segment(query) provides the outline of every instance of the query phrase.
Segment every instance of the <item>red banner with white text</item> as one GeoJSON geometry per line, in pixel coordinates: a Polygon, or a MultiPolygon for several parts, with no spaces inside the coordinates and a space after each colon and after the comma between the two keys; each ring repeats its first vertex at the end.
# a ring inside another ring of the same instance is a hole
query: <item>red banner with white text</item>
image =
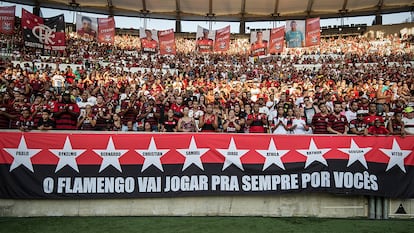
{"type": "Polygon", "coordinates": [[[306,46],[315,46],[320,45],[320,18],[311,18],[306,20],[306,46]]]}
{"type": "Polygon", "coordinates": [[[217,52],[224,52],[228,50],[230,45],[230,25],[220,29],[216,30],[215,36],[214,51],[217,52]]]}
{"type": "Polygon", "coordinates": [[[290,192],[323,192],[350,195],[369,195],[396,198],[414,198],[414,137],[371,137],[296,135],[279,136],[264,134],[216,134],[212,133],[186,134],[113,134],[17,132],[0,132],[0,198],[25,199],[42,198],[54,199],[69,198],[117,198],[222,195],[276,194],[290,192]]]}
{"type": "Polygon", "coordinates": [[[160,54],[165,55],[175,55],[176,53],[176,48],[174,30],[172,29],[168,29],[170,30],[158,31],[158,34],[160,54]]]}
{"type": "Polygon", "coordinates": [[[284,42],[285,32],[285,28],[283,27],[277,27],[279,28],[275,28],[271,29],[270,36],[269,53],[274,54],[282,53],[284,48],[284,42]]]}
{"type": "Polygon", "coordinates": [[[15,6],[8,6],[6,7],[0,7],[0,33],[3,34],[7,35],[11,35],[14,33],[15,15],[15,6]]]}
{"type": "Polygon", "coordinates": [[[109,17],[107,18],[98,18],[98,42],[103,43],[113,44],[114,43],[115,31],[115,22],[114,17],[109,17]]]}

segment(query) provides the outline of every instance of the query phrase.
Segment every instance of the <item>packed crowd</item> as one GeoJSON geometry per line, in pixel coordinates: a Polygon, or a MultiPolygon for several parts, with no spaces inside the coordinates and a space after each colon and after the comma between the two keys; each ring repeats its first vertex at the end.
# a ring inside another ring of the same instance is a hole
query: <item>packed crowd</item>
{"type": "Polygon", "coordinates": [[[115,45],[110,46],[68,37],[67,50],[57,56],[41,56],[37,51],[19,46],[19,39],[12,47],[14,60],[20,60],[24,65],[7,62],[0,74],[0,129],[41,130],[52,130],[57,129],[74,130],[176,132],[272,133],[277,134],[316,134],[399,135],[414,134],[414,77],[413,72],[414,46],[405,40],[391,36],[380,40],[371,40],[364,37],[353,37],[334,39],[323,39],[319,47],[296,49],[286,49],[285,53],[252,62],[248,56],[248,39],[233,40],[230,51],[225,54],[198,54],[193,51],[195,40],[178,38],[177,42],[177,56],[144,55],[140,53],[137,37],[123,35],[116,37],[115,45]],[[77,68],[54,69],[45,62],[78,64],[77,68]],[[100,65],[99,60],[106,60],[110,65],[100,65]],[[140,67],[136,72],[132,72],[130,67],[140,67]],[[35,61],[45,64],[35,66],[35,61]],[[306,64],[315,66],[299,67],[306,64]]]}

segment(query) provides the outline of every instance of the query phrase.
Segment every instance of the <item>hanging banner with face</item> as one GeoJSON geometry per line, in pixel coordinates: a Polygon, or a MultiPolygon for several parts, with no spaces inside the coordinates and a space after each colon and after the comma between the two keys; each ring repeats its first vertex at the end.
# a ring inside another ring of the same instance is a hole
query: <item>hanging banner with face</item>
{"type": "Polygon", "coordinates": [[[107,43],[112,44],[114,43],[115,31],[115,22],[114,17],[110,17],[106,18],[98,18],[98,42],[103,43],[107,43]]]}
{"type": "Polygon", "coordinates": [[[170,30],[158,31],[158,34],[160,54],[165,55],[172,55],[176,54],[176,48],[174,30],[172,29],[168,29],[170,30]]]}
{"type": "Polygon", "coordinates": [[[287,21],[286,22],[286,32],[285,37],[287,48],[293,48],[304,47],[305,45],[305,36],[304,38],[305,30],[305,21],[303,20],[289,20],[287,21]]]}
{"type": "Polygon", "coordinates": [[[205,53],[212,52],[213,50],[214,42],[216,31],[214,30],[209,30],[200,26],[198,26],[196,36],[197,40],[196,41],[196,51],[200,53],[205,53]]]}
{"type": "Polygon", "coordinates": [[[7,35],[11,35],[14,33],[15,15],[15,6],[9,6],[7,7],[0,7],[0,33],[3,34],[7,35]]]}
{"type": "Polygon", "coordinates": [[[315,46],[320,45],[320,18],[311,18],[306,20],[306,46],[315,46]]]}
{"type": "Polygon", "coordinates": [[[85,40],[96,40],[98,28],[98,22],[97,18],[86,16],[79,14],[77,14],[76,21],[76,27],[78,36],[85,40]]]}
{"type": "Polygon", "coordinates": [[[142,52],[149,53],[157,53],[158,51],[158,40],[159,42],[158,35],[158,31],[154,29],[148,29],[140,28],[140,34],[141,46],[142,52]]]}
{"type": "Polygon", "coordinates": [[[251,46],[251,56],[257,57],[255,56],[260,56],[268,54],[268,47],[270,36],[270,30],[266,30],[262,31],[257,31],[251,32],[250,36],[251,46]]]}
{"type": "Polygon", "coordinates": [[[271,31],[270,37],[269,52],[271,54],[275,54],[282,53],[284,48],[284,43],[285,27],[279,27],[277,28],[273,28],[271,31]]]}
{"type": "Polygon", "coordinates": [[[228,50],[230,45],[230,25],[220,29],[216,30],[215,35],[216,33],[215,40],[214,51],[217,52],[224,52],[228,50]]]}

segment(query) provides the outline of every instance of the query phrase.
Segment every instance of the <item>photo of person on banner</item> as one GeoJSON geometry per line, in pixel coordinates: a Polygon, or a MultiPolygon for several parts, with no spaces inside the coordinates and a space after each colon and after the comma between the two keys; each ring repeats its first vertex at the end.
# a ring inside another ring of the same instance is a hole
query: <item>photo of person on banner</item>
{"type": "Polygon", "coordinates": [[[97,25],[96,18],[94,18],[94,23],[91,17],[78,15],[77,18],[77,24],[76,22],[77,29],[77,33],[81,38],[90,39],[95,39],[97,36],[97,25]]]}
{"type": "Polygon", "coordinates": [[[260,56],[265,55],[269,52],[268,51],[269,31],[257,31],[256,33],[252,33],[251,38],[252,43],[251,44],[251,55],[254,56],[260,56]]]}
{"type": "Polygon", "coordinates": [[[140,31],[141,43],[142,50],[143,52],[152,53],[157,53],[158,51],[158,42],[157,33],[153,33],[150,29],[145,29],[145,31],[142,27],[140,31]]]}
{"type": "Polygon", "coordinates": [[[210,31],[207,29],[203,28],[202,31],[202,36],[198,36],[199,33],[197,33],[196,50],[197,51],[203,53],[208,52],[212,52],[213,50],[214,40],[210,38],[209,37],[210,31]]]}
{"type": "Polygon", "coordinates": [[[304,35],[305,27],[305,21],[299,21],[294,20],[290,21],[286,21],[286,28],[288,28],[288,29],[285,36],[286,44],[287,48],[293,48],[304,47],[305,45],[305,39],[304,35]]]}

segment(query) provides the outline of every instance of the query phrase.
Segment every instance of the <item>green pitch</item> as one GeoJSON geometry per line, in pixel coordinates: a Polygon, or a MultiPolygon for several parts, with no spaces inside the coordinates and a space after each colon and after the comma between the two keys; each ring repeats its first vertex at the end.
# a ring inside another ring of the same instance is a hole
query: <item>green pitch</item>
{"type": "Polygon", "coordinates": [[[281,218],[259,217],[39,217],[37,218],[0,218],[0,233],[11,233],[107,233],[111,232],[118,233],[140,232],[151,233],[202,233],[206,232],[217,233],[248,233],[301,232],[308,233],[357,232],[372,233],[376,232],[397,233],[410,233],[414,232],[414,219],[400,220],[376,220],[354,219],[332,219],[310,218],[281,218]]]}

